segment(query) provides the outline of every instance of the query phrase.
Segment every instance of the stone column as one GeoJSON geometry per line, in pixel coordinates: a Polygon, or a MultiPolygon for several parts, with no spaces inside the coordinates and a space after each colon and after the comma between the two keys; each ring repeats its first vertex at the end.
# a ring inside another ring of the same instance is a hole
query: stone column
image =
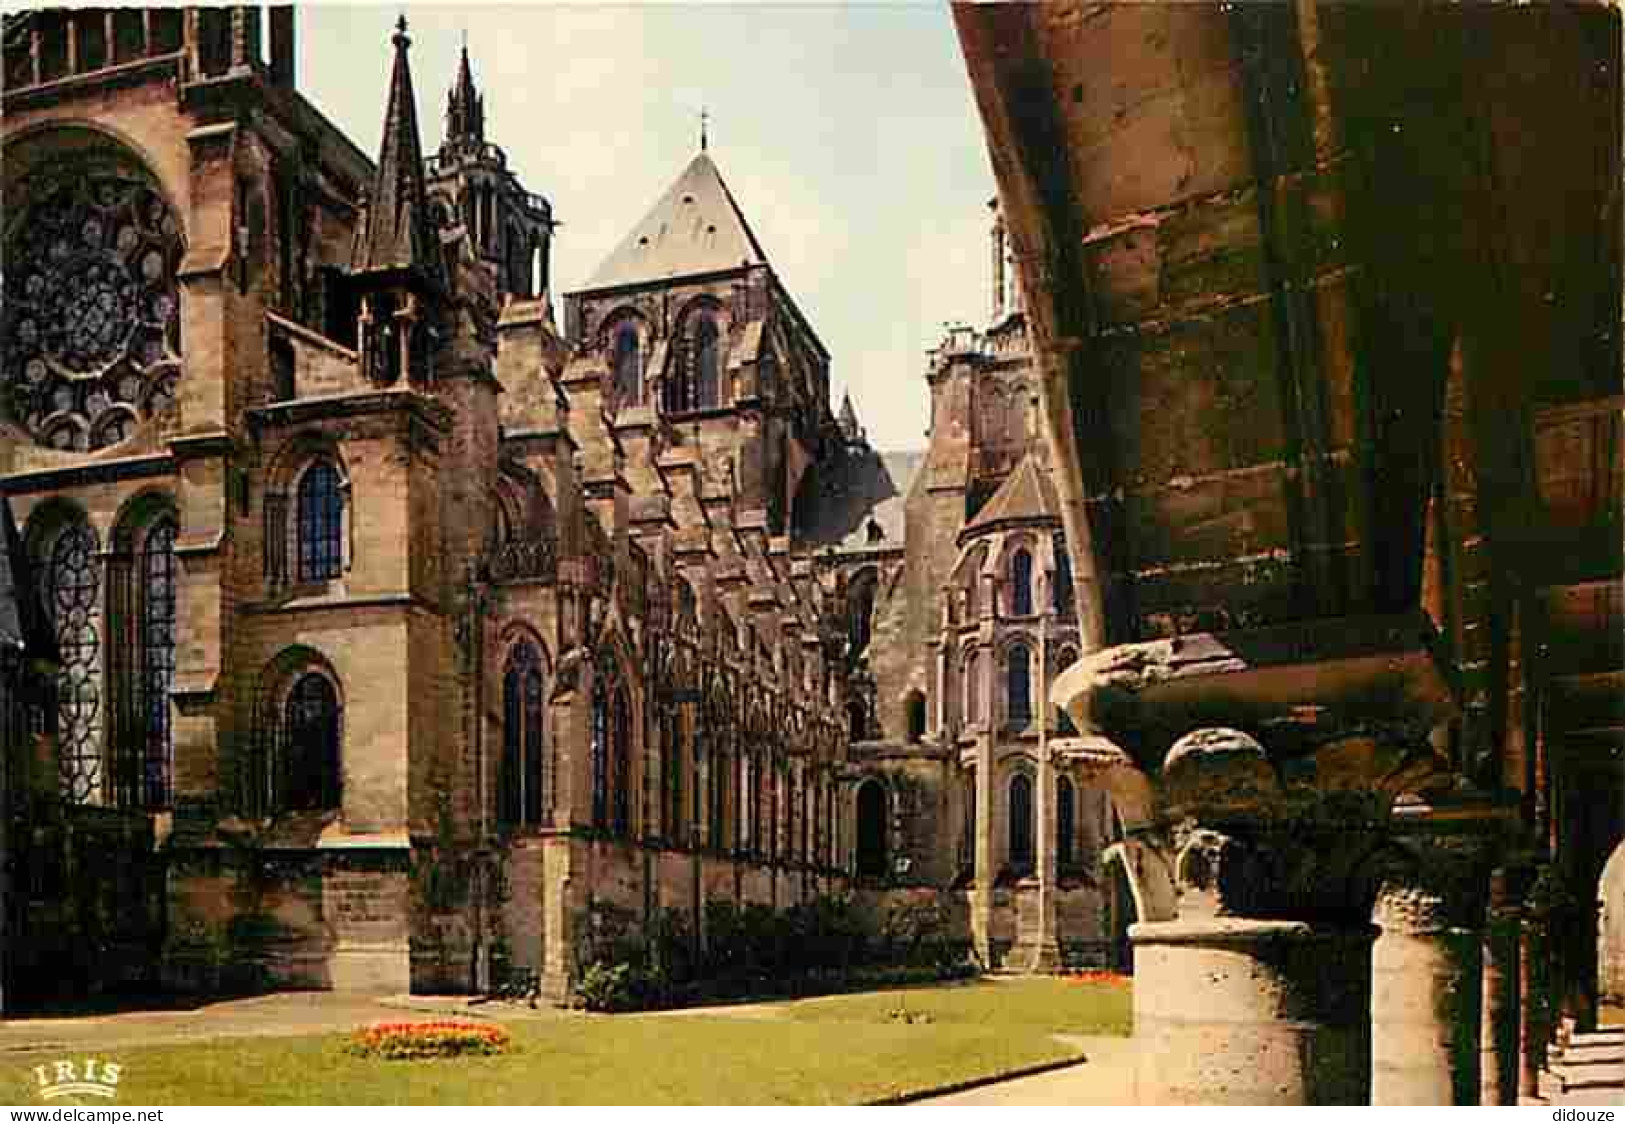
{"type": "Polygon", "coordinates": [[[992,921],[995,870],[993,848],[993,770],[992,735],[989,728],[985,727],[977,733],[976,752],[975,792],[974,887],[971,904],[971,931],[975,955],[985,968],[993,968],[992,921]]]}
{"type": "Polygon", "coordinates": [[[1541,991],[1548,975],[1540,961],[1544,948],[1542,919],[1529,911],[1524,911],[1518,930],[1518,1068],[1517,1091],[1519,1099],[1539,1097],[1539,1076],[1544,1058],[1546,1021],[1542,1016],[1546,1000],[1541,991]]]}
{"type": "Polygon", "coordinates": [[[1366,1104],[1371,1093],[1372,918],[1381,872],[1371,860],[1387,851],[1394,828],[1394,794],[1436,790],[1446,767],[1426,735],[1453,712],[1450,689],[1426,640],[1425,622],[1404,616],[1314,623],[1248,633],[1195,635],[1123,645],[1087,654],[1059,677],[1051,695],[1071,716],[1123,821],[1125,837],[1110,853],[1123,864],[1141,921],[1129,931],[1135,947],[1135,1028],[1139,1104],[1366,1104]]]}
{"type": "Polygon", "coordinates": [[[1057,857],[1055,851],[1055,771],[1049,750],[1041,733],[1034,809],[1038,928],[1022,960],[1026,970],[1035,973],[1055,972],[1063,965],[1057,938],[1055,888],[1057,877],[1057,857]]]}
{"type": "Polygon", "coordinates": [[[1475,1105],[1480,1102],[1479,1033],[1481,1018],[1481,929],[1474,923],[1473,902],[1462,897],[1471,892],[1446,856],[1428,848],[1415,869],[1385,881],[1379,896],[1374,918],[1382,931],[1373,948],[1372,1041],[1372,1105],[1475,1105]]]}
{"type": "Polygon", "coordinates": [[[1488,1106],[1507,1106],[1517,1104],[1518,1068],[1518,1030],[1520,1025],[1518,933],[1521,918],[1506,896],[1506,873],[1498,870],[1491,878],[1489,909],[1483,934],[1480,1054],[1480,1104],[1488,1106]]]}
{"type": "Polygon", "coordinates": [[[1134,1023],[1138,1043],[1137,1102],[1145,1104],[1228,1105],[1365,1104],[1369,1093],[1371,946],[1376,931],[1367,925],[1325,926],[1295,921],[1217,917],[1199,920],[1136,924],[1130,930],[1135,952],[1134,1023]]]}
{"type": "Polygon", "coordinates": [[[1315,792],[1287,792],[1258,741],[1234,729],[1203,729],[1181,738],[1166,755],[1161,794],[1177,899],[1177,915],[1146,920],[1130,929],[1135,948],[1135,1036],[1139,1043],[1138,1103],[1256,1105],[1367,1104],[1370,1088],[1372,942],[1377,932],[1368,922],[1370,904],[1347,900],[1361,857],[1372,849],[1384,817],[1382,801],[1347,793],[1332,801],[1315,792]]]}

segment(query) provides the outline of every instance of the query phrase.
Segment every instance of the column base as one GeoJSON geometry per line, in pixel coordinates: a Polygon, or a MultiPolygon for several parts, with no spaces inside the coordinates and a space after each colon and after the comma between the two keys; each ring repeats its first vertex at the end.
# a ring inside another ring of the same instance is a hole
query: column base
{"type": "Polygon", "coordinates": [[[1365,1105],[1370,1095],[1370,1048],[1371,951],[1375,927],[1323,927],[1300,922],[1213,918],[1140,924],[1129,929],[1135,952],[1134,1020],[1137,1049],[1137,1103],[1175,1105],[1365,1105]]]}

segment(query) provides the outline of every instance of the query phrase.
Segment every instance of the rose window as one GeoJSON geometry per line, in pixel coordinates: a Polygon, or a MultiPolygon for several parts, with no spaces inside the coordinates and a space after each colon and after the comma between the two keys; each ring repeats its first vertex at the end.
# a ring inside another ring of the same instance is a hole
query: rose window
{"type": "Polygon", "coordinates": [[[114,445],[132,435],[142,421],[172,409],[179,372],[177,270],[180,251],[177,221],[161,198],[141,181],[114,175],[86,176],[34,193],[6,237],[0,323],[0,415],[48,447],[81,451],[114,445]]]}

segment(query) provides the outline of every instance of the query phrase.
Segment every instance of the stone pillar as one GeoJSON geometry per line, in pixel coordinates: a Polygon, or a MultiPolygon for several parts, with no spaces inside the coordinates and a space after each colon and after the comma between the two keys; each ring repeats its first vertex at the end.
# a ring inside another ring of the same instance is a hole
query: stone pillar
{"type": "Polygon", "coordinates": [[[1517,1094],[1519,1099],[1539,1096],[1540,1042],[1541,1031],[1537,1015],[1538,994],[1534,982],[1539,952],[1537,935],[1538,921],[1527,915],[1521,919],[1517,932],[1518,994],[1518,1063],[1517,1094]]]}
{"type": "Polygon", "coordinates": [[[1479,1061],[1481,930],[1462,921],[1460,903],[1449,901],[1453,888],[1442,884],[1449,873],[1427,862],[1411,876],[1384,884],[1374,917],[1382,931],[1373,948],[1372,1039],[1372,1105],[1477,1105],[1480,1099],[1479,1061]]]}
{"type": "Polygon", "coordinates": [[[1518,936],[1520,917],[1507,900],[1505,873],[1498,870],[1491,880],[1489,911],[1483,935],[1482,955],[1480,1061],[1481,1105],[1508,1106],[1517,1104],[1520,1012],[1518,936]]]}
{"type": "Polygon", "coordinates": [[[1142,923],[1130,928],[1135,957],[1134,1030],[1138,1045],[1137,1104],[1254,1105],[1366,1104],[1369,1092],[1371,948],[1376,929],[1368,926],[1317,926],[1305,922],[1214,917],[1200,920],[1142,923]]]}
{"type": "Polygon", "coordinates": [[[1092,766],[1121,816],[1125,838],[1109,850],[1126,870],[1141,923],[1133,925],[1138,1104],[1367,1104],[1371,1090],[1373,908],[1381,884],[1374,858],[1390,852],[1395,793],[1435,791],[1447,766],[1427,741],[1427,733],[1453,712],[1450,689],[1417,619],[1395,617],[1307,624],[1268,633],[1190,635],[1107,648],[1087,654],[1058,678],[1051,698],[1065,706],[1089,747],[1092,766]],[[1268,735],[1269,751],[1250,732],[1268,735]]]}
{"type": "Polygon", "coordinates": [[[1037,773],[1034,813],[1038,927],[1022,960],[1025,970],[1035,973],[1053,973],[1063,965],[1057,938],[1055,888],[1057,877],[1057,857],[1055,851],[1055,771],[1047,744],[1041,744],[1037,773]]]}
{"type": "Polygon", "coordinates": [[[971,932],[975,955],[984,968],[993,968],[992,918],[995,872],[992,825],[994,808],[992,735],[989,728],[985,728],[977,734],[976,751],[975,793],[974,886],[971,903],[971,932]]]}
{"type": "Polygon", "coordinates": [[[1129,930],[1135,947],[1135,1036],[1139,1043],[1137,1094],[1138,1103],[1259,1105],[1366,1104],[1370,1093],[1372,928],[1367,901],[1349,899],[1385,816],[1383,801],[1345,792],[1328,801],[1318,793],[1285,791],[1260,743],[1235,729],[1203,729],[1182,737],[1170,750],[1163,767],[1162,803],[1177,898],[1177,916],[1156,915],[1129,930]]]}

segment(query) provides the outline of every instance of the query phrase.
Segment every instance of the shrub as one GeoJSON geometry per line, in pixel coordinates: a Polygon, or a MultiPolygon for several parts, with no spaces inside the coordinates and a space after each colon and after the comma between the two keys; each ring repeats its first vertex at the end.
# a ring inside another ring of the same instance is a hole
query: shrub
{"type": "Polygon", "coordinates": [[[379,1023],[354,1031],[346,1045],[346,1051],[364,1057],[395,1060],[502,1054],[509,1049],[511,1042],[508,1032],[498,1025],[453,1021],[379,1023]]]}
{"type": "Polygon", "coordinates": [[[609,1013],[635,1009],[634,965],[626,962],[608,963],[595,961],[585,966],[575,987],[575,995],[578,1005],[590,1011],[609,1013]]]}
{"type": "Polygon", "coordinates": [[[704,904],[705,943],[701,950],[685,913],[668,907],[639,928],[632,912],[601,904],[594,904],[577,922],[578,975],[574,990],[578,1007],[603,1012],[664,1008],[698,1002],[778,995],[828,994],[857,986],[890,986],[959,978],[975,973],[968,940],[952,935],[952,914],[939,894],[922,894],[889,910],[881,926],[849,896],[820,896],[779,911],[755,902],[741,906],[728,899],[710,899],[704,904]]]}

